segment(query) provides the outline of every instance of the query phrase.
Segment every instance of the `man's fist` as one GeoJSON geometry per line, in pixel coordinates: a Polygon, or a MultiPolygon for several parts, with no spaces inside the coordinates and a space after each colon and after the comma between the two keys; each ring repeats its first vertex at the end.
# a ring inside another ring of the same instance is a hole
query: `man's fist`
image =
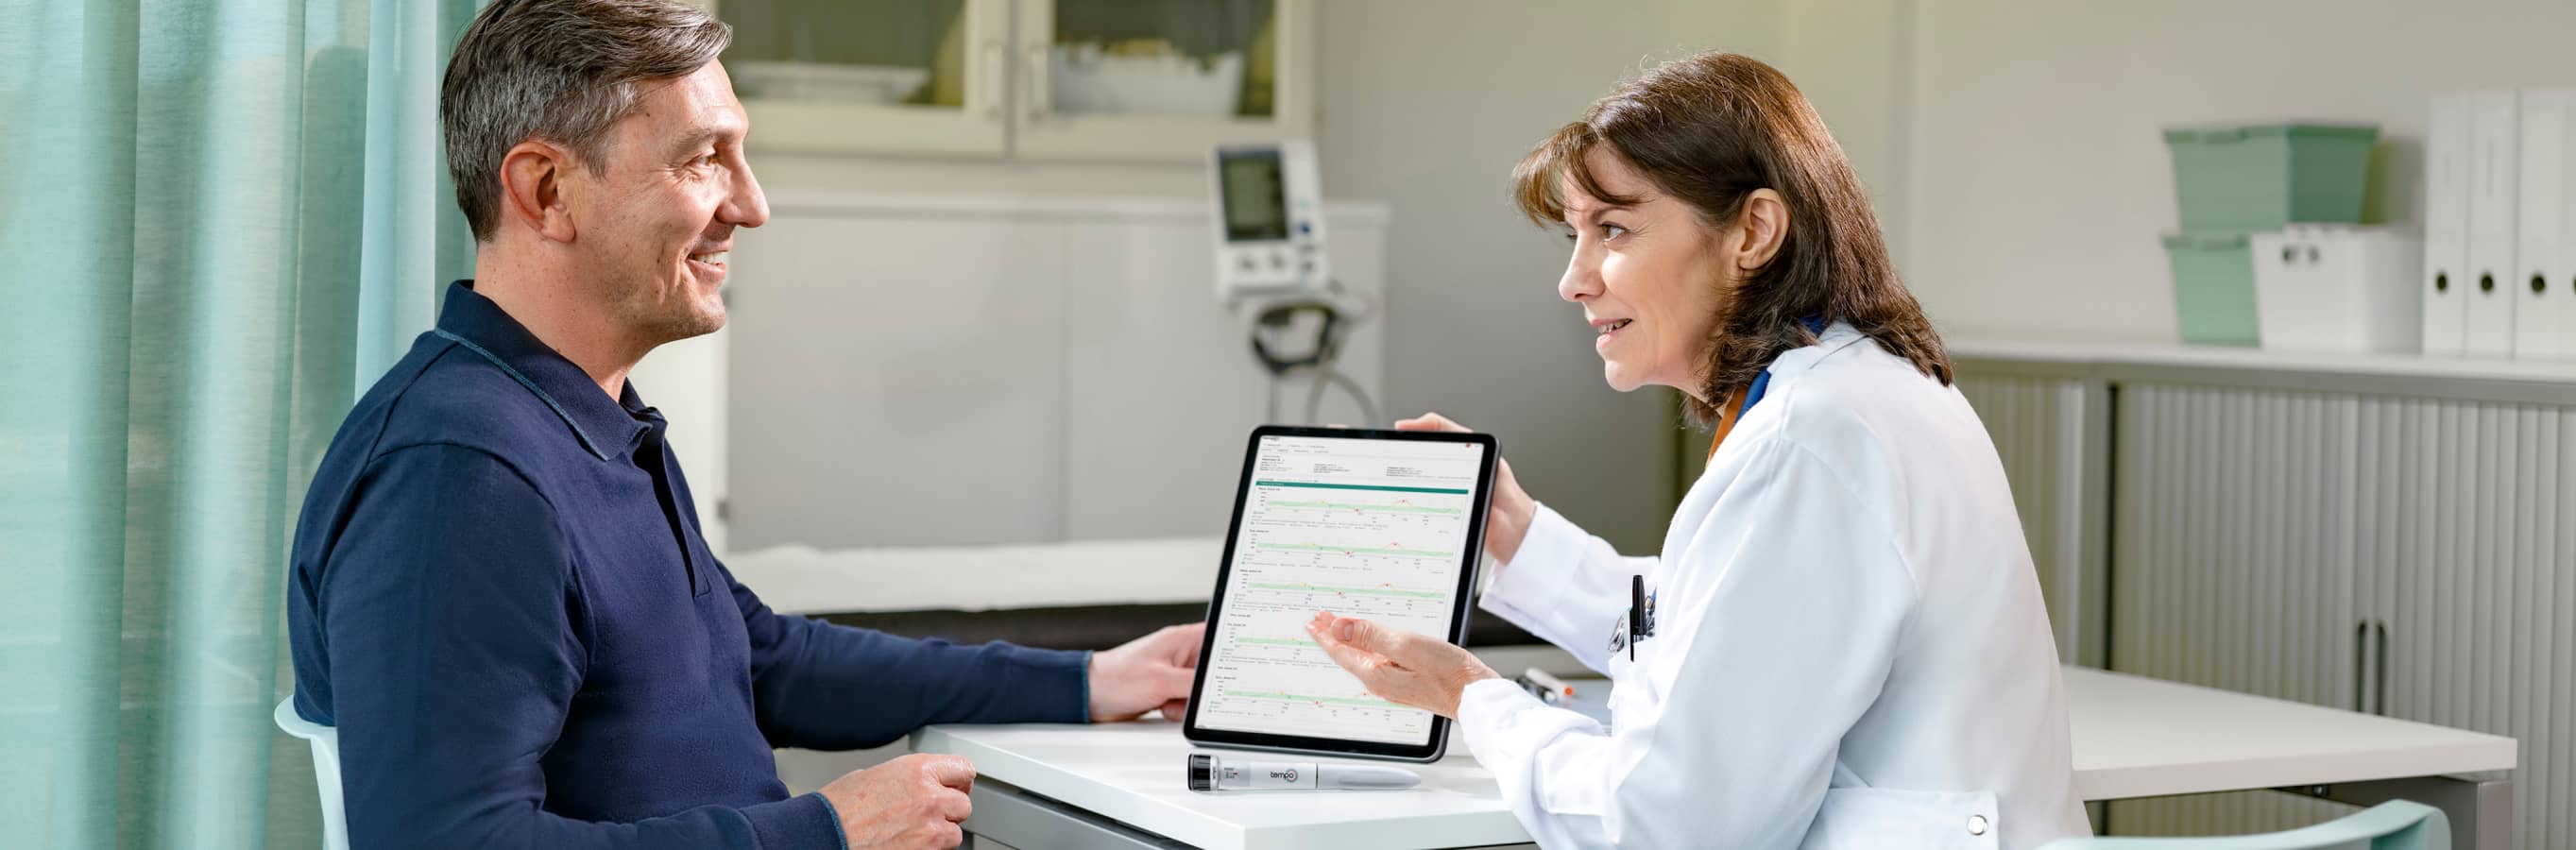
{"type": "Polygon", "coordinates": [[[960,823],[972,813],[968,796],[976,771],[964,756],[912,754],[867,769],[848,773],[819,790],[837,812],[848,846],[854,850],[948,850],[964,843],[960,823]]]}

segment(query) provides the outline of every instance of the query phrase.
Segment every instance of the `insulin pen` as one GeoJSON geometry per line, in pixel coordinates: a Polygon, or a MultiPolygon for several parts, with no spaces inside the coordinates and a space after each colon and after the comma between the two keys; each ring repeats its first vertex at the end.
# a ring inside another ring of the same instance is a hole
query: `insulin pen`
{"type": "Polygon", "coordinates": [[[1309,762],[1270,762],[1224,758],[1208,753],[1191,753],[1188,757],[1188,784],[1191,791],[1247,790],[1400,789],[1415,787],[1421,781],[1418,774],[1403,768],[1309,762]]]}
{"type": "Polygon", "coordinates": [[[1572,686],[1536,668],[1528,668],[1514,681],[1531,692],[1549,706],[1567,706],[1572,704],[1576,692],[1572,686]]]}

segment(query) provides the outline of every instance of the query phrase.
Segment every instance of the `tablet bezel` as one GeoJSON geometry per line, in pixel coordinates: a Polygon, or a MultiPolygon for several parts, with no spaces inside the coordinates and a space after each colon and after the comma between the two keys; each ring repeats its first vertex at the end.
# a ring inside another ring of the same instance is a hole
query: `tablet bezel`
{"type": "Polygon", "coordinates": [[[1184,736],[1193,743],[1220,747],[1418,762],[1436,761],[1444,755],[1451,720],[1434,714],[1427,742],[1420,745],[1202,728],[1199,723],[1200,696],[1205,688],[1219,620],[1263,438],[1285,437],[1463,443],[1480,446],[1482,450],[1458,580],[1451,606],[1448,643],[1461,644],[1467,631],[1469,605],[1482,554],[1482,544],[1498,460],[1496,441],[1490,434],[1471,432],[1441,432],[1264,425],[1255,429],[1249,437],[1217,576],[1205,619],[1210,626],[1203,638],[1183,726],[1184,736]]]}

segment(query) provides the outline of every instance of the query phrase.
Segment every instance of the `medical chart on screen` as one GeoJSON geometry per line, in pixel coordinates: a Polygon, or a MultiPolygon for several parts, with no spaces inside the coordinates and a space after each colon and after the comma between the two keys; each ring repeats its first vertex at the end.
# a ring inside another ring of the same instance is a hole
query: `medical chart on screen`
{"type": "Polygon", "coordinates": [[[1373,697],[1312,642],[1304,628],[1318,610],[1364,618],[1445,641],[1474,519],[1475,487],[1486,447],[1466,443],[1267,436],[1257,450],[1223,594],[1198,713],[1201,728],[1380,742],[1426,743],[1432,715],[1373,697]]]}

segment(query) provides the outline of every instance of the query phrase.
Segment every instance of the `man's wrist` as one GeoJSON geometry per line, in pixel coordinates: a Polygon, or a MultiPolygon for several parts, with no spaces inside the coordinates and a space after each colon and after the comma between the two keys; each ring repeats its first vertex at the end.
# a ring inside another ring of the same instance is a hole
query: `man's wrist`
{"type": "Polygon", "coordinates": [[[1098,657],[1096,652],[1085,650],[1084,657],[1081,695],[1083,710],[1083,721],[1087,723],[1099,721],[1100,712],[1094,696],[1097,689],[1094,679],[1098,676],[1098,657]]]}

